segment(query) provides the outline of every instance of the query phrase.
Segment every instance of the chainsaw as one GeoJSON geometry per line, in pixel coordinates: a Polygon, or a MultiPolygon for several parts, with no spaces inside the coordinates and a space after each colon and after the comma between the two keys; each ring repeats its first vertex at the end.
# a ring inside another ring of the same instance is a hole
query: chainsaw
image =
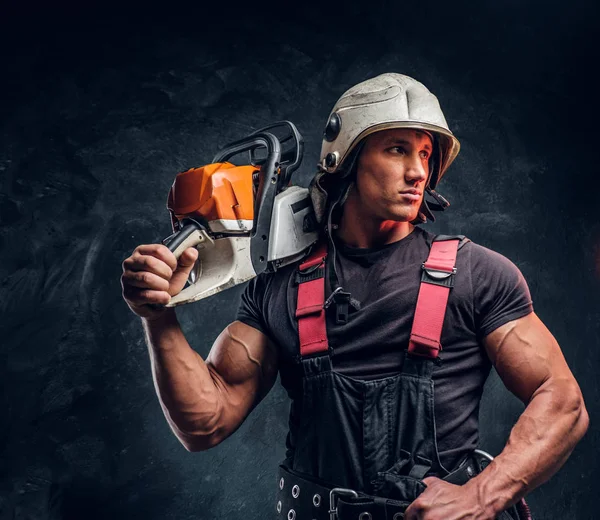
{"type": "Polygon", "coordinates": [[[309,247],[318,240],[317,225],[307,188],[290,185],[291,175],[301,164],[303,152],[303,139],[294,124],[288,121],[280,121],[257,131],[246,137],[226,145],[213,159],[212,163],[198,168],[192,168],[177,175],[168,194],[167,208],[170,212],[173,234],[162,241],[178,258],[188,247],[195,247],[200,254],[190,273],[187,286],[165,306],[171,307],[200,300],[245,282],[264,272],[272,272],[303,257],[309,247]],[[233,157],[247,153],[249,158],[246,164],[236,166],[230,161],[233,157]]]}

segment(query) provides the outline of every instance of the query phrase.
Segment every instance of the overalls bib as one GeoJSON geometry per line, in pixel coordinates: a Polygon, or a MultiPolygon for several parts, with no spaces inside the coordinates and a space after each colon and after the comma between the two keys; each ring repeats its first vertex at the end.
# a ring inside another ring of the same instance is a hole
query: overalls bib
{"type": "MultiPolygon", "coordinates": [[[[401,372],[393,376],[374,380],[360,380],[337,373],[333,368],[326,333],[324,290],[326,250],[323,246],[316,251],[300,266],[297,311],[303,379],[302,412],[293,459],[280,467],[277,518],[292,520],[401,519],[406,508],[427,487],[420,481],[427,476],[446,477],[451,473],[441,464],[437,448],[434,409],[434,391],[432,375],[441,346],[439,341],[449,293],[452,286],[459,238],[438,236],[433,242],[429,257],[423,265],[422,280],[409,344],[401,372]]],[[[464,464],[460,474],[448,480],[461,484],[482,470],[484,464],[474,459],[464,464]]]]}

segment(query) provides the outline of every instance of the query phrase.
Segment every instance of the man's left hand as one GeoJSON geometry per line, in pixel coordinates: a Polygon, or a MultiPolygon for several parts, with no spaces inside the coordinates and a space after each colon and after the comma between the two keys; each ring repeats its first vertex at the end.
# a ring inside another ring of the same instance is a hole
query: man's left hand
{"type": "Polygon", "coordinates": [[[407,509],[405,513],[405,520],[493,520],[496,516],[490,512],[486,512],[480,501],[479,495],[475,486],[471,485],[458,486],[434,477],[428,477],[423,480],[427,487],[407,509]]]}

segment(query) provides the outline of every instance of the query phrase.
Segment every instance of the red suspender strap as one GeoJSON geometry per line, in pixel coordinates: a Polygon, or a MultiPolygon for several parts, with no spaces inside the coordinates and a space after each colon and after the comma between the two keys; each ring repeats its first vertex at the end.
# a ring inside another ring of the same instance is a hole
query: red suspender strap
{"type": "Polygon", "coordinates": [[[322,243],[312,251],[308,259],[301,264],[297,273],[298,289],[296,317],[298,321],[298,325],[300,344],[300,353],[302,357],[315,353],[328,351],[328,345],[324,304],[325,290],[325,261],[327,254],[326,244],[322,243]]]}
{"type": "Polygon", "coordinates": [[[453,240],[433,241],[427,261],[422,266],[423,271],[411,334],[409,342],[408,352],[417,355],[430,358],[437,358],[442,347],[440,341],[449,293],[454,281],[456,259],[459,242],[458,238],[453,240]]]}

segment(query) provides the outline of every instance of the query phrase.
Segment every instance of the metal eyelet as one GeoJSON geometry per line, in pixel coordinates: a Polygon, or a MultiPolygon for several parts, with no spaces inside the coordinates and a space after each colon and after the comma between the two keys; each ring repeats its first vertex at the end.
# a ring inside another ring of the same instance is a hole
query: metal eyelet
{"type": "Polygon", "coordinates": [[[359,520],[370,520],[372,519],[372,515],[368,512],[361,512],[359,516],[359,520]]]}
{"type": "Polygon", "coordinates": [[[281,513],[282,505],[281,501],[278,501],[277,504],[276,508],[278,513],[281,513]]]}
{"type": "Polygon", "coordinates": [[[315,494],[313,497],[313,504],[315,507],[319,507],[321,503],[321,497],[319,494],[315,494]]]}
{"type": "Polygon", "coordinates": [[[299,486],[298,485],[294,485],[292,489],[292,494],[293,498],[297,498],[299,496],[300,490],[299,486]]]}
{"type": "Polygon", "coordinates": [[[282,476],[279,482],[279,486],[280,490],[282,490],[284,486],[284,482],[285,482],[283,477],[282,476]]]}
{"type": "Polygon", "coordinates": [[[398,512],[393,515],[393,519],[391,520],[403,520],[404,518],[404,514],[400,512],[398,512]]]}
{"type": "Polygon", "coordinates": [[[296,513],[294,509],[290,509],[287,516],[288,520],[295,520],[296,516],[296,513]]]}

